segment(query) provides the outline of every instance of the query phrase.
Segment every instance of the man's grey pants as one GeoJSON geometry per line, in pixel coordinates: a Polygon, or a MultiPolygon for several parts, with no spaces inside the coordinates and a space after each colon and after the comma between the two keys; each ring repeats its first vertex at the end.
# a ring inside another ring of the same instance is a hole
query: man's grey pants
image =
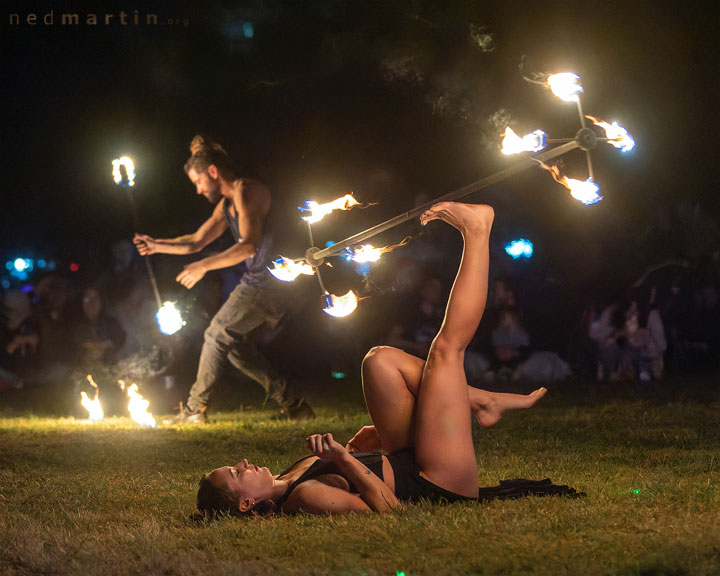
{"type": "Polygon", "coordinates": [[[193,411],[206,406],[213,388],[221,376],[226,360],[239,370],[260,384],[266,393],[281,404],[286,400],[286,382],[279,377],[274,369],[258,351],[255,343],[250,336],[251,332],[264,325],[274,327],[283,315],[283,310],[279,292],[268,282],[255,286],[240,284],[234,288],[227,300],[216,313],[204,334],[204,342],[200,357],[196,380],[190,391],[186,407],[193,411]]]}

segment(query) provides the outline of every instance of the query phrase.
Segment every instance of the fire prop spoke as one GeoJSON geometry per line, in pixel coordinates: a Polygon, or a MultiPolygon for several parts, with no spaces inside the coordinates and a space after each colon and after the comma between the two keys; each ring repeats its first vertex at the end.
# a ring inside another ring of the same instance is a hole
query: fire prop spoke
{"type": "Polygon", "coordinates": [[[623,152],[627,152],[633,149],[635,145],[635,141],[629,134],[626,129],[615,122],[611,124],[598,119],[592,116],[586,115],[586,117],[597,126],[601,127],[606,133],[607,142],[623,152]]]}
{"type": "Polygon", "coordinates": [[[527,152],[538,152],[546,147],[546,136],[543,131],[537,130],[529,134],[522,137],[518,136],[510,127],[507,127],[504,136],[501,150],[504,155],[512,155],[527,152]]]}
{"type": "Polygon", "coordinates": [[[547,78],[547,85],[554,95],[566,102],[579,102],[579,95],[584,91],[583,86],[578,83],[580,77],[573,73],[568,72],[549,75],[547,78]]]}
{"type": "Polygon", "coordinates": [[[273,261],[273,268],[267,268],[273,276],[279,280],[286,282],[293,282],[300,274],[309,275],[314,275],[315,271],[314,268],[303,260],[292,260],[281,256],[280,258],[273,261]]]}
{"type": "Polygon", "coordinates": [[[342,296],[337,296],[330,294],[325,294],[325,307],[323,308],[324,312],[331,316],[339,318],[348,316],[357,308],[358,300],[357,296],[353,291],[349,291],[348,293],[342,296]]]}
{"type": "Polygon", "coordinates": [[[542,162],[538,162],[540,166],[551,173],[555,181],[566,187],[570,192],[572,197],[586,205],[594,204],[600,201],[602,197],[598,192],[600,187],[591,180],[591,177],[584,181],[574,179],[561,175],[559,168],[556,166],[550,166],[542,162]]]}
{"type": "Polygon", "coordinates": [[[311,224],[319,222],[326,216],[336,210],[348,210],[361,205],[351,193],[328,203],[320,204],[314,201],[307,201],[304,206],[298,209],[304,212],[309,212],[310,216],[302,216],[303,220],[311,224]]]}
{"type": "Polygon", "coordinates": [[[349,247],[342,253],[348,261],[350,260],[356,263],[369,263],[379,261],[382,255],[392,251],[409,243],[410,238],[406,237],[402,242],[392,245],[379,248],[375,248],[370,244],[362,245],[356,248],[349,247]]]}
{"type": "Polygon", "coordinates": [[[378,248],[365,242],[374,236],[416,218],[436,203],[444,201],[456,201],[538,165],[552,174],[554,180],[569,190],[572,197],[585,205],[595,204],[603,198],[599,193],[600,188],[594,179],[591,152],[599,141],[605,141],[624,152],[631,150],[636,144],[625,128],[615,122],[611,124],[584,114],[580,97],[584,90],[578,75],[571,72],[553,74],[534,74],[533,78],[523,77],[529,82],[543,87],[565,102],[575,102],[580,122],[580,128],[573,138],[550,139],[541,129],[521,137],[510,128],[506,127],[500,151],[505,155],[525,155],[516,164],[381,223],[322,249],[315,247],[311,224],[319,222],[334,210],[346,210],[363,205],[350,194],[324,204],[309,200],[300,210],[308,215],[301,218],[308,223],[310,246],[306,251],[304,259],[294,260],[282,257],[275,261],[270,272],[277,278],[284,281],[293,281],[301,275],[316,275],[322,294],[324,312],[336,317],[347,316],[357,308],[358,298],[351,290],[343,296],[335,296],[326,290],[319,269],[328,257],[340,255],[357,263],[377,262],[383,254],[407,243],[407,238],[400,244],[378,248]],[[574,150],[585,151],[587,163],[587,177],[583,180],[561,174],[559,168],[548,163],[574,150]],[[605,133],[602,137],[586,124],[586,118],[605,133]],[[552,143],[554,148],[546,149],[552,143]]]}

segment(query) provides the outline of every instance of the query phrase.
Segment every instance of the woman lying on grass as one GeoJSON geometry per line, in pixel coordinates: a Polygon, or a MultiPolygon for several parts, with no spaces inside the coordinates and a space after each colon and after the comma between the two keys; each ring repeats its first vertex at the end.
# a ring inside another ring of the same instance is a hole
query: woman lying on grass
{"type": "Polygon", "coordinates": [[[197,500],[200,512],[227,512],[237,515],[306,512],[316,514],[339,514],[354,511],[388,511],[403,502],[412,502],[422,497],[435,501],[458,501],[478,498],[477,466],[471,431],[470,411],[482,427],[488,427],[497,422],[506,410],[532,407],[545,393],[544,387],[528,395],[492,393],[467,386],[462,357],[478,326],[484,310],[488,290],[489,238],[494,212],[490,206],[438,203],[421,216],[422,225],[439,218],[461,231],[464,241],[463,258],[449,298],[443,323],[432,344],[426,362],[390,347],[374,347],[364,359],[362,367],[363,386],[367,407],[374,425],[364,427],[343,447],[329,433],[312,435],[306,440],[313,455],[300,460],[279,475],[242,461],[235,465],[217,468],[201,480],[197,500]]]}

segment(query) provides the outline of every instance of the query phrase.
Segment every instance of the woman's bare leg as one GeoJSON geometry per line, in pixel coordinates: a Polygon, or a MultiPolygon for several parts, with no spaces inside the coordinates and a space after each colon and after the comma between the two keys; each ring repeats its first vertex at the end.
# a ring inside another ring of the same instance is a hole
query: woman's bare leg
{"type": "Polygon", "coordinates": [[[415,455],[420,468],[428,479],[445,489],[469,497],[477,497],[477,466],[471,432],[471,422],[468,414],[471,408],[463,362],[465,351],[477,329],[485,308],[488,288],[489,254],[489,237],[494,215],[492,207],[444,202],[435,205],[421,216],[422,225],[439,218],[459,230],[463,236],[464,244],[462,259],[447,305],[443,323],[431,346],[418,392],[415,431],[415,455]]]}
{"type": "MultiPolygon", "coordinates": [[[[414,446],[414,438],[416,401],[425,364],[423,360],[392,347],[380,346],[370,350],[363,361],[362,369],[363,389],[369,413],[384,449],[391,452],[414,446]]],[[[470,409],[481,426],[488,428],[497,422],[506,410],[530,408],[545,394],[546,390],[541,388],[528,395],[489,392],[478,388],[468,387],[468,394],[470,401],[470,409]]]]}

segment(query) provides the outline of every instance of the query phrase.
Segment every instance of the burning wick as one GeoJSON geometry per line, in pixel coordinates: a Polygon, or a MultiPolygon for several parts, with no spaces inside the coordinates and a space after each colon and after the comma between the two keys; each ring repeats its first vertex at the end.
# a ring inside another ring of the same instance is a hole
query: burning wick
{"type": "Polygon", "coordinates": [[[547,85],[553,93],[562,100],[568,102],[579,102],[579,94],[583,92],[583,86],[577,83],[581,76],[569,72],[550,75],[547,79],[547,85]]]}
{"type": "Polygon", "coordinates": [[[604,129],[609,144],[610,144],[624,152],[632,150],[635,145],[635,141],[629,134],[626,129],[615,122],[611,124],[589,115],[585,116],[596,125],[604,129]]]}
{"type": "MultiPolygon", "coordinates": [[[[134,383],[127,388],[126,392],[129,399],[128,410],[130,413],[131,419],[143,427],[149,427],[156,428],[157,424],[152,415],[146,411],[150,403],[139,394],[137,384],[134,383]]],[[[125,390],[125,382],[119,379],[118,383],[123,390],[125,390]]]]}
{"type": "Polygon", "coordinates": [[[572,197],[586,205],[591,205],[597,203],[603,198],[598,192],[600,187],[593,182],[592,178],[582,181],[576,179],[568,178],[560,175],[560,169],[556,166],[549,166],[542,162],[538,161],[541,167],[550,172],[555,181],[566,187],[570,192],[572,197]]]}
{"type": "Polygon", "coordinates": [[[375,248],[370,244],[363,245],[358,248],[349,248],[344,252],[346,260],[351,260],[357,263],[362,263],[377,262],[383,254],[390,252],[397,248],[407,245],[410,240],[410,237],[405,237],[400,243],[380,248],[375,248]]]}
{"type": "Polygon", "coordinates": [[[307,201],[304,207],[299,207],[299,210],[306,212],[311,212],[311,216],[302,216],[303,220],[312,224],[318,222],[335,210],[348,210],[361,204],[356,200],[352,194],[346,194],[346,195],[328,203],[320,204],[314,201],[307,201]]]}
{"type": "Polygon", "coordinates": [[[172,335],[181,329],[186,323],[183,319],[181,313],[175,306],[175,302],[165,301],[156,314],[156,319],[160,330],[163,334],[172,335]]]}
{"type": "Polygon", "coordinates": [[[510,127],[506,127],[501,150],[504,155],[511,155],[526,152],[537,152],[543,149],[546,144],[546,136],[544,132],[540,130],[535,131],[522,137],[518,136],[510,127]]]}
{"type": "Polygon", "coordinates": [[[314,270],[312,266],[308,264],[303,260],[294,260],[280,256],[282,257],[273,261],[273,268],[268,268],[269,272],[276,278],[281,281],[290,282],[294,281],[300,274],[309,275],[314,275],[314,270]]]}
{"type": "Polygon", "coordinates": [[[352,290],[343,296],[337,296],[327,293],[324,295],[325,303],[324,312],[333,317],[345,317],[349,315],[357,308],[358,300],[354,292],[352,290]]]}
{"type": "Polygon", "coordinates": [[[112,161],[114,182],[123,186],[134,186],[134,180],[135,176],[133,160],[127,156],[122,157],[112,161]],[[121,169],[121,166],[125,168],[127,180],[127,184],[125,183],[121,169]]]}
{"type": "Polygon", "coordinates": [[[95,396],[93,400],[90,400],[85,391],[81,391],[81,404],[89,413],[89,420],[93,422],[103,420],[104,414],[99,399],[99,390],[91,375],[87,375],[87,380],[95,389],[95,396]]]}

